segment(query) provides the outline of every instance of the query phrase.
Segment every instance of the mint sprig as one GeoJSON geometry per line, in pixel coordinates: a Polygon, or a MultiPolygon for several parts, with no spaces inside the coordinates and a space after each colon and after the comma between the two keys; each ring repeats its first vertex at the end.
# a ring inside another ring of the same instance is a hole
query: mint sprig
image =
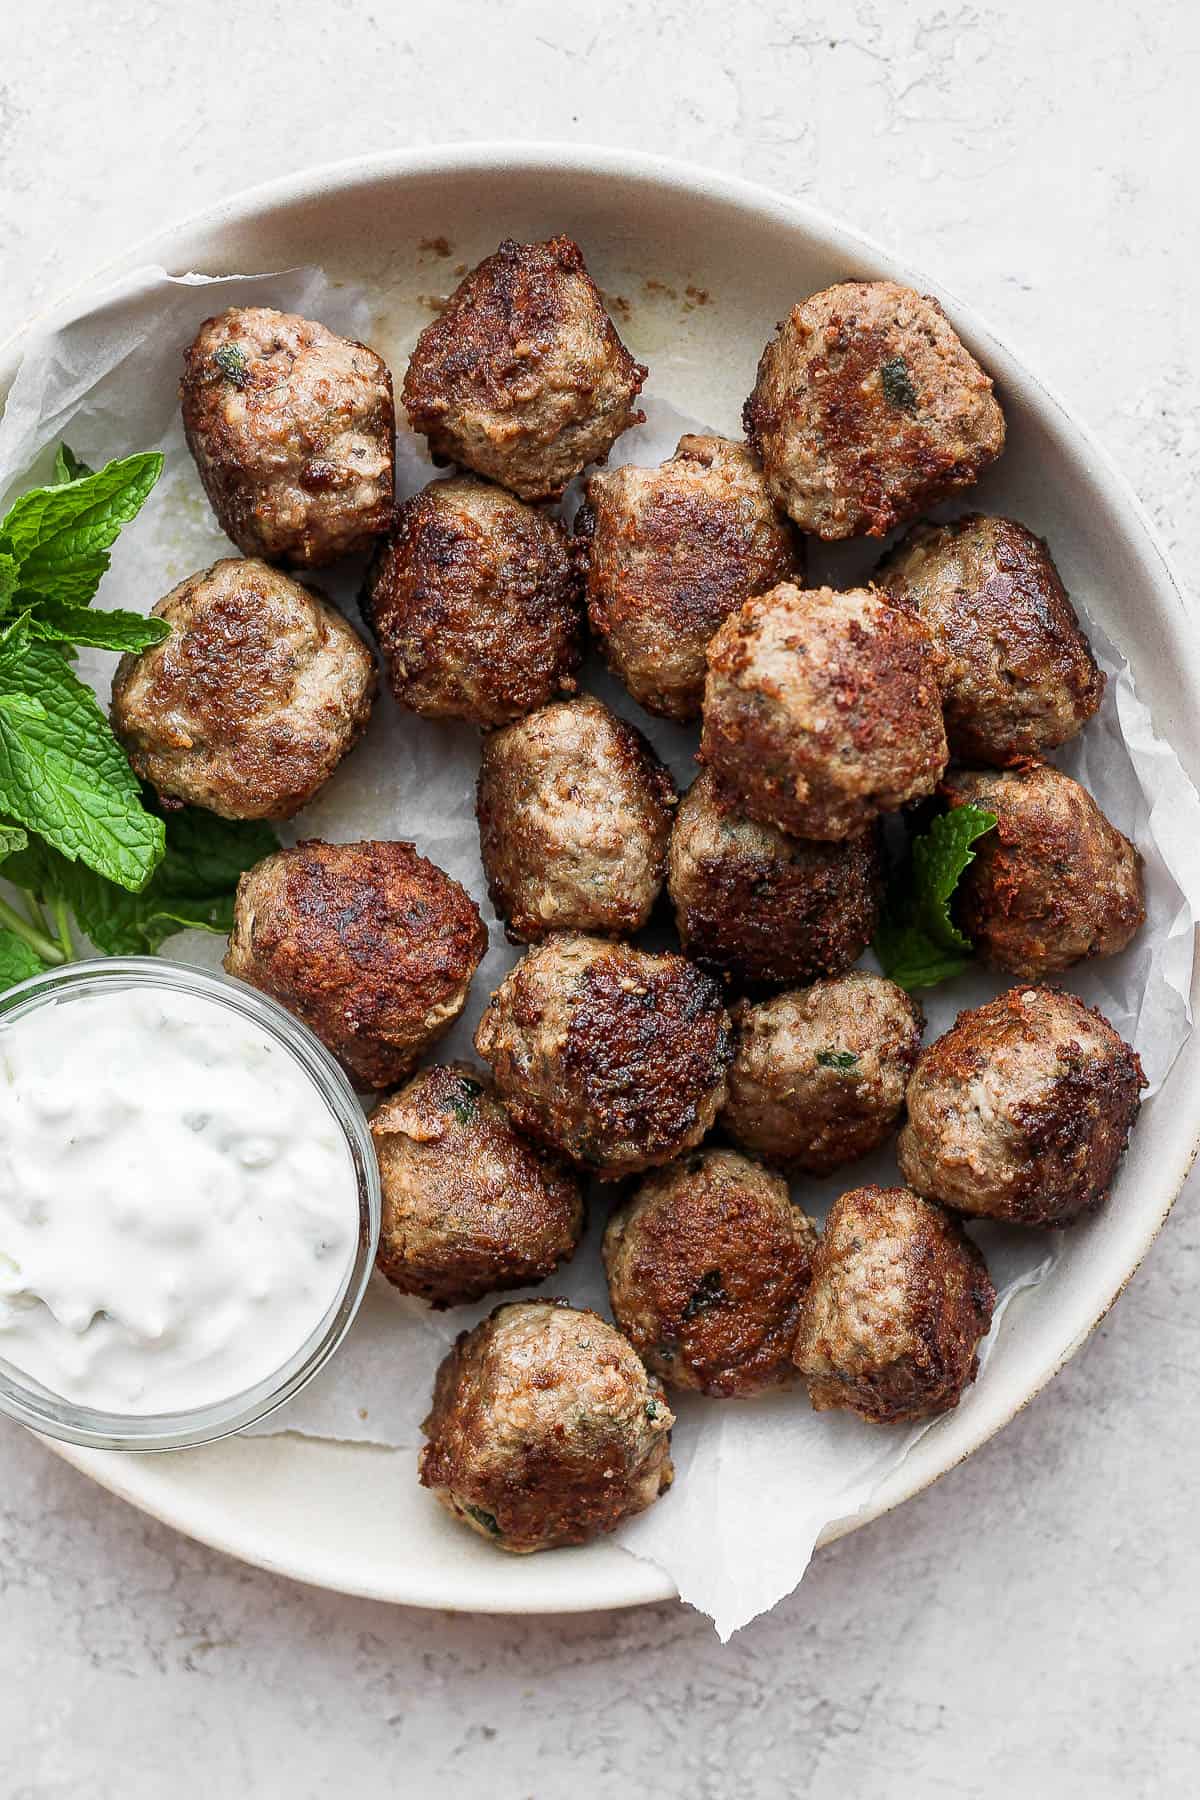
{"type": "Polygon", "coordinates": [[[907,990],[931,987],[962,973],[973,957],[973,946],[952,917],[951,904],[961,877],[976,857],[972,845],[997,826],[996,814],[968,804],[937,816],[925,834],[912,840],[908,861],[891,882],[873,945],[885,974],[907,990]]]}

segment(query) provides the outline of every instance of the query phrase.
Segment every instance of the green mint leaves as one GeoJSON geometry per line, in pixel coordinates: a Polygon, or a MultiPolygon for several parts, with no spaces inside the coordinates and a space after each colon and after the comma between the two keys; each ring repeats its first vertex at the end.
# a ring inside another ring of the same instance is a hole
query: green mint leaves
{"type": "Polygon", "coordinates": [[[168,630],[162,621],[126,611],[92,611],[90,604],[109,565],[109,551],[123,527],[136,516],[162,471],[160,454],[131,455],[94,472],[64,444],[57,451],[52,482],[20,496],[0,523],[0,814],[40,836],[68,862],[81,862],[99,876],[135,892],[145,887],[164,854],[163,822],[144,808],[140,789],[94,695],[67,667],[77,645],[136,652],[162,641],[168,630]]]}
{"type": "Polygon", "coordinates": [[[906,360],[901,356],[896,356],[884,362],[881,367],[881,381],[885,397],[891,406],[898,410],[913,414],[918,410],[919,401],[906,360]]]}
{"type": "Polygon", "coordinates": [[[821,1049],[816,1052],[816,1061],[819,1066],[845,1072],[855,1068],[860,1060],[857,1053],[827,1049],[821,1049]]]}
{"type": "Polygon", "coordinates": [[[952,920],[951,902],[961,877],[974,859],[973,844],[997,825],[996,815],[967,804],[936,817],[925,834],[913,840],[909,865],[901,871],[887,896],[874,947],[885,974],[907,990],[930,987],[960,974],[971,960],[973,945],[952,920]]]}

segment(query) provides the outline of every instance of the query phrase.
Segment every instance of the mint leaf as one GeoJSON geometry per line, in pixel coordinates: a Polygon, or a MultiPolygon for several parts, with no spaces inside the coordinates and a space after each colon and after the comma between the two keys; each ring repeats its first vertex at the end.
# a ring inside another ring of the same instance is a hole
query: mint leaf
{"type": "Polygon", "coordinates": [[[974,860],[973,844],[997,825],[996,815],[969,804],[935,817],[927,833],[913,841],[908,865],[891,885],[873,945],[885,974],[907,989],[930,987],[960,974],[972,958],[973,946],[951,917],[951,901],[962,875],[974,860]]]}
{"type": "Polygon", "coordinates": [[[8,858],[2,870],[5,877],[43,902],[65,901],[85,935],[100,952],[111,955],[150,954],[181,929],[196,928],[224,934],[232,928],[234,895],[240,873],[280,847],[275,832],[261,823],[224,820],[196,809],[187,809],[166,817],[166,847],[162,862],[145,888],[135,894],[100,877],[81,863],[72,863],[38,841],[8,858]]]}
{"type": "Polygon", "coordinates": [[[847,1051],[839,1051],[831,1049],[821,1049],[816,1052],[816,1062],[820,1066],[844,1072],[856,1067],[860,1059],[858,1054],[847,1051]]]}
{"type": "Polygon", "coordinates": [[[6,604],[16,590],[19,582],[19,564],[14,556],[0,549],[0,606],[6,604]]]}
{"type": "Polygon", "coordinates": [[[64,441],[60,445],[56,455],[52,480],[52,485],[60,485],[81,479],[96,472],[89,466],[75,455],[64,441]]]}
{"type": "Polygon", "coordinates": [[[22,657],[6,661],[7,644],[0,646],[0,681],[9,696],[22,694],[42,705],[43,716],[34,717],[0,706],[0,812],[42,835],[69,860],[81,860],[104,876],[132,890],[143,888],[163,856],[164,824],[143,809],[139,786],[91,690],[78,681],[52,645],[30,643],[22,657]]]}
{"type": "Polygon", "coordinates": [[[23,593],[83,606],[91,600],[109,564],[108,550],[124,525],[134,518],[158,479],[164,462],[160,453],[144,453],[109,463],[103,470],[57,485],[35,489],[18,498],[0,525],[0,549],[19,563],[19,587],[23,593]]]}
{"type": "Polygon", "coordinates": [[[28,835],[22,828],[4,823],[0,823],[0,862],[18,852],[25,850],[29,842],[28,835]]]}
{"type": "Polygon", "coordinates": [[[171,632],[171,626],[163,619],[120,609],[101,611],[84,606],[70,606],[47,600],[41,602],[30,620],[31,634],[40,640],[81,645],[123,652],[139,652],[162,642],[171,632]]]}
{"type": "Polygon", "coordinates": [[[37,974],[42,973],[49,965],[13,931],[0,928],[0,990],[6,989],[37,974]]]}

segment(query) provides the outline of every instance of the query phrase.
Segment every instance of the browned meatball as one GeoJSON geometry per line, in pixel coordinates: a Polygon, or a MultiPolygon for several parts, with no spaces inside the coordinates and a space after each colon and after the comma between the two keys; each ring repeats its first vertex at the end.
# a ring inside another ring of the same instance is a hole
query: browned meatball
{"type": "Polygon", "coordinates": [[[995,814],[997,827],[975,842],[975,859],[962,878],[956,898],[959,921],[990,965],[1029,980],[1062,971],[1084,959],[1114,954],[1125,948],[1145,920],[1140,857],[1133,845],[1107,819],[1086,789],[1050,764],[1003,772],[955,771],[946,777],[943,789],[952,809],[969,804],[995,814]]]}
{"type": "Polygon", "coordinates": [[[392,531],[371,565],[363,595],[363,611],[379,643],[396,701],[424,716],[464,718],[485,726],[511,721],[561,694],[575,692],[583,622],[578,578],[562,524],[493,485],[467,475],[432,483],[398,509],[392,531]]]}
{"type": "Polygon", "coordinates": [[[408,1075],[423,1052],[452,1024],[462,1010],[474,972],[487,946],[487,935],[473,900],[455,880],[416,852],[411,843],[374,841],[332,844],[313,839],[265,858],[239,879],[225,970],[274,998],[309,1026],[358,1082],[381,1089],[408,1075]]]}
{"type": "Polygon", "coordinates": [[[706,645],[727,616],[749,598],[791,577],[804,580],[802,544],[773,506],[756,463],[744,446],[718,436],[683,436],[672,459],[657,468],[626,466],[590,478],[575,530],[588,551],[587,592],[589,620],[607,660],[637,701],[652,712],[684,722],[699,716],[703,697],[706,645]]]}
{"type": "Polygon", "coordinates": [[[558,929],[627,935],[646,925],[663,883],[676,792],[670,775],[641,733],[590,696],[549,706],[484,738],[478,789],[481,854],[492,902],[514,940],[535,941],[558,929]]]}
{"type": "Polygon", "coordinates": [[[521,1553],[586,1542],[650,1506],[671,1484],[670,1431],[674,1421],[657,1380],[649,1375],[626,1339],[594,1312],[551,1301],[505,1303],[472,1331],[461,1335],[438,1369],[431,1411],[421,1427],[429,1441],[420,1454],[420,1480],[449,1512],[503,1550],[521,1553]]]}
{"type": "Polygon", "coordinates": [[[762,461],[770,493],[802,529],[829,540],[864,535],[880,537],[954,491],[970,486],[1003,449],[1006,427],[989,378],[963,346],[936,300],[889,281],[852,281],[829,288],[794,306],[761,357],[756,386],[743,411],[747,439],[762,461]]]}
{"type": "Polygon", "coordinates": [[[501,484],[528,501],[556,497],[587,464],[603,461],[617,436],[644,416],[633,407],[647,372],[623,346],[574,241],[562,235],[544,243],[517,244],[509,239],[465,277],[438,318],[420,334],[403,383],[403,398],[413,430],[426,435],[434,460],[455,462],[501,484]]]}
{"type": "Polygon", "coordinates": [[[866,1186],[841,1195],[832,1205],[813,1259],[812,1280],[802,1310],[794,1354],[815,1410],[848,1409],[870,1422],[888,1424],[916,1420],[953,1409],[978,1371],[977,1347],[990,1325],[996,1295],[983,1258],[952,1217],[907,1189],[866,1186]]]}
{"type": "Polygon", "coordinates": [[[777,1167],[825,1174],[878,1148],[895,1128],[903,1109],[906,1086],[919,1053],[924,1020],[920,1005],[892,982],[870,973],[852,973],[739,1010],[737,1045],[729,1076],[729,1095],[720,1123],[739,1144],[777,1167]]]}
{"type": "Polygon", "coordinates": [[[582,935],[561,935],[530,951],[506,978],[489,1003],[475,1035],[476,1050],[492,1065],[496,1084],[517,1127],[609,1181],[664,1163],[701,1141],[726,1098],[725,1076],[732,1049],[729,1021],[717,983],[681,956],[648,952],[582,935]]]}
{"type": "Polygon", "coordinates": [[[376,1108],[369,1121],[380,1168],[383,1208],[377,1267],[394,1286],[439,1308],[476,1301],[488,1293],[540,1281],[574,1253],[583,1227],[583,1199],[577,1178],[517,1135],[485,1076],[468,1065],[454,1064],[428,1068],[376,1108]]]}
{"type": "Polygon", "coordinates": [[[189,803],[235,819],[288,819],[310,801],[366,729],[376,686],[374,662],[367,646],[329,602],[259,560],[225,559],[178,585],[152,609],[172,626],[171,635],[155,648],[121,658],[112,686],[112,725],[137,775],[152,784],[168,806],[189,803]]]}
{"type": "Polygon", "coordinates": [[[948,757],[931,639],[918,618],[871,590],[811,590],[783,584],[747,603],[727,620],[709,644],[701,758],[747,814],[797,836],[837,841],[860,833],[880,815],[933,791],[948,757]]]}
{"type": "Polygon", "coordinates": [[[1100,707],[1105,683],[1045,543],[1013,520],[971,514],[947,525],[918,524],[880,565],[875,580],[894,600],[914,607],[931,633],[937,653],[948,741],[953,754],[965,760],[1002,765],[1055,748],[1076,735],[1100,707]]]}
{"type": "Polygon", "coordinates": [[[875,934],[881,887],[881,866],[877,832],[873,829],[838,843],[810,842],[790,837],[741,813],[707,771],[700,774],[680,803],[670,843],[668,886],[684,951],[702,966],[724,976],[734,989],[755,991],[841,972],[855,963],[875,934]]]}
{"type": "Polygon", "coordinates": [[[897,1155],[904,1178],[918,1191],[968,1215],[989,1217],[1027,1226],[1057,1226],[1104,1202],[1137,1116],[1144,1079],[1139,1058],[1100,1014],[1072,995],[1049,988],[1016,988],[983,1006],[960,1014],[954,1027],[922,1052],[907,1091],[908,1119],[900,1134],[897,1155]]]}
{"type": "Polygon", "coordinates": [[[366,551],[389,526],[394,484],[394,405],[390,372],[376,352],[302,317],[265,308],[234,308],[205,321],[187,352],[180,392],[186,438],[218,522],[244,554],[313,568],[366,551]]]}
{"type": "Polygon", "coordinates": [[[786,1182],[732,1150],[711,1150],[692,1154],[647,1177],[608,1224],[602,1251],[614,1317],[650,1369],[670,1385],[721,1397],[750,1395],[791,1378],[790,1354],[817,1236],[815,1224],[790,1200],[786,1182]]]}

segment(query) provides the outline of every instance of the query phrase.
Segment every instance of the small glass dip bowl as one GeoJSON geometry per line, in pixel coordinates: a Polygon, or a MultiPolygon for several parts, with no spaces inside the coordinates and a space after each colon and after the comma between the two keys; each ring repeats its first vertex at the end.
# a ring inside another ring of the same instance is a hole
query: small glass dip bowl
{"type": "Polygon", "coordinates": [[[291,1057],[312,1088],[314,1104],[325,1107],[345,1138],[357,1186],[359,1221],[354,1253],[338,1291],[317,1326],[281,1367],[254,1385],[208,1405],[174,1413],[114,1414],[79,1405],[48,1389],[0,1356],[0,1412],[47,1436],[98,1449],[129,1451],[173,1450],[210,1443],[260,1421],[300,1391],[334,1354],[356,1316],[372,1270],[380,1231],[381,1201],[377,1161],[362,1109],[345,1074],[317,1038],[273,1000],[223,975],[158,957],[129,957],[81,961],[29,979],[0,995],[0,1024],[86,994],[122,988],[157,988],[198,997],[241,1016],[291,1057]]]}

